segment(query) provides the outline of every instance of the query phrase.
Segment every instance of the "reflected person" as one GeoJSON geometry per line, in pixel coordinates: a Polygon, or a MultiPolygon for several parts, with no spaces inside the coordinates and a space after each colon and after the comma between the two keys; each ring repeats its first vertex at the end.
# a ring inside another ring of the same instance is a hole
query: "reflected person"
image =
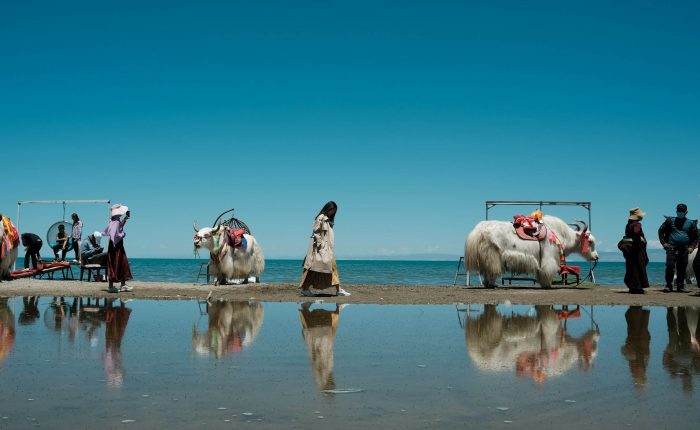
{"type": "Polygon", "coordinates": [[[672,378],[680,378],[684,392],[690,393],[693,391],[693,375],[700,375],[700,348],[698,342],[700,335],[698,324],[698,308],[690,307],[669,307],[667,311],[667,323],[669,338],[668,344],[663,354],[662,364],[672,378]]]}
{"type": "Polygon", "coordinates": [[[208,316],[208,330],[204,333],[200,333],[194,328],[192,334],[192,345],[194,350],[201,355],[208,355],[213,352],[217,360],[240,351],[244,348],[250,346],[261,329],[264,319],[264,311],[261,303],[244,301],[226,301],[220,300],[208,304],[207,312],[208,316]]]}
{"type": "Polygon", "coordinates": [[[311,364],[312,372],[315,383],[322,390],[332,390],[336,387],[333,375],[334,359],[334,346],[338,325],[341,306],[337,304],[335,310],[331,311],[323,309],[317,309],[311,310],[312,303],[306,302],[301,305],[299,312],[302,326],[302,335],[307,347],[311,364]]]}
{"type": "Polygon", "coordinates": [[[120,388],[124,382],[124,371],[122,359],[121,344],[128,322],[132,310],[126,307],[124,302],[120,301],[120,306],[114,306],[114,300],[110,300],[106,303],[105,324],[105,352],[103,356],[103,360],[107,379],[108,386],[112,388],[120,388]]]}
{"type": "Polygon", "coordinates": [[[638,391],[644,390],[647,386],[647,370],[650,353],[650,335],[648,327],[650,311],[640,306],[630,306],[626,312],[625,317],[627,324],[627,337],[624,344],[621,348],[621,353],[628,361],[633,383],[635,387],[638,391]]]}
{"type": "Polygon", "coordinates": [[[38,320],[40,316],[40,312],[38,307],[39,303],[40,296],[30,296],[28,297],[23,297],[23,309],[18,317],[18,321],[20,325],[32,325],[38,320]]]}

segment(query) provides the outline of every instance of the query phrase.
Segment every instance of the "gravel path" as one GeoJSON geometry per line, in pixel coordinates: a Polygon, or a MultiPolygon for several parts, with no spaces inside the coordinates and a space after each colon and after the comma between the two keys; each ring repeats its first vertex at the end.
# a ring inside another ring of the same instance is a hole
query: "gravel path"
{"type": "Polygon", "coordinates": [[[54,280],[21,279],[13,281],[0,283],[0,296],[86,296],[95,297],[114,296],[143,299],[204,299],[211,293],[211,297],[216,299],[245,300],[251,299],[270,302],[298,302],[320,300],[327,302],[375,304],[442,304],[465,303],[492,304],[508,302],[515,304],[641,305],[660,306],[671,306],[700,305],[700,297],[694,296],[697,288],[691,287],[692,294],[663,293],[660,286],[651,287],[645,295],[630,295],[625,286],[592,286],[566,287],[544,290],[538,287],[501,287],[494,289],[451,287],[393,285],[343,285],[353,295],[346,297],[334,297],[334,290],[319,291],[315,298],[302,297],[296,284],[259,284],[218,286],[183,283],[143,282],[131,282],[134,290],[128,293],[109,294],[106,283],[54,280]]]}

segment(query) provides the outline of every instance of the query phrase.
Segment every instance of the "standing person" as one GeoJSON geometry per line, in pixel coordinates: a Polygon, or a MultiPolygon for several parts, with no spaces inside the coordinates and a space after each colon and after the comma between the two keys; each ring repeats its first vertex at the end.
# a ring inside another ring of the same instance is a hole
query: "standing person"
{"type": "Polygon", "coordinates": [[[42,263],[40,254],[40,250],[43,245],[42,239],[38,235],[31,233],[23,233],[21,236],[22,245],[26,248],[26,252],[24,260],[24,269],[29,271],[29,261],[31,257],[32,266],[33,270],[38,270],[38,264],[42,263]]]}
{"type": "Polygon", "coordinates": [[[304,270],[300,283],[300,287],[304,296],[312,296],[315,294],[310,290],[312,286],[317,289],[336,288],[336,295],[348,296],[351,294],[340,287],[339,276],[334,251],[334,218],[337,212],[337,204],[332,201],[326,203],[317,216],[313,224],[312,233],[303,266],[304,270]]]}
{"type": "Polygon", "coordinates": [[[58,252],[61,251],[61,260],[64,260],[68,249],[68,238],[65,232],[65,227],[62,223],[58,227],[58,231],[57,235],[55,239],[56,243],[52,248],[55,256],[55,260],[59,260],[59,256],[58,252]]]}
{"type": "Polygon", "coordinates": [[[109,293],[126,292],[131,291],[133,287],[127,286],[126,281],[132,279],[128,260],[124,248],[123,241],[125,234],[123,228],[125,224],[130,217],[130,212],[127,206],[116,204],[111,207],[111,220],[101,235],[109,238],[108,253],[108,267],[109,293]],[[114,282],[120,282],[121,286],[119,290],[114,286],[114,282]],[[121,218],[123,214],[124,218],[121,218]]]}
{"type": "Polygon", "coordinates": [[[697,221],[686,218],[687,212],[687,207],[683,202],[677,205],[677,217],[666,217],[666,219],[659,229],[659,239],[667,254],[666,259],[665,284],[664,292],[673,292],[673,285],[674,271],[676,276],[676,287],[678,292],[688,292],[684,287],[689,251],[698,238],[697,221]]]}
{"type": "Polygon", "coordinates": [[[83,224],[79,217],[78,217],[77,213],[73,213],[71,216],[73,223],[71,235],[72,243],[72,247],[75,253],[75,257],[74,262],[78,262],[80,258],[79,255],[79,246],[81,241],[82,233],[82,228],[83,224]]]}
{"type": "Polygon", "coordinates": [[[628,222],[625,231],[626,238],[631,239],[631,244],[624,253],[626,270],[624,281],[631,294],[645,294],[644,289],[649,287],[648,278],[646,268],[649,261],[646,248],[647,244],[642,228],[641,221],[646,214],[639,208],[632,208],[629,212],[628,222]]]}

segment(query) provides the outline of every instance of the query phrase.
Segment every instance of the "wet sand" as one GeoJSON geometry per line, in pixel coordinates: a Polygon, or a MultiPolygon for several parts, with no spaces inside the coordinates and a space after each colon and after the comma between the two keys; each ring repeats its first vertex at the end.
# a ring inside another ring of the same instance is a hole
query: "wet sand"
{"type": "MultiPolygon", "coordinates": [[[[382,285],[343,285],[353,295],[346,297],[336,297],[333,290],[319,291],[316,297],[302,297],[296,284],[258,284],[218,286],[186,283],[144,282],[132,282],[133,291],[126,293],[107,293],[107,283],[54,280],[19,279],[0,283],[0,296],[49,296],[120,297],[134,299],[205,299],[211,293],[212,299],[243,300],[254,300],[270,302],[298,302],[318,300],[329,302],[368,304],[442,304],[465,303],[494,304],[509,302],[515,304],[536,304],[628,305],[671,306],[700,305],[700,298],[687,293],[663,293],[661,286],[654,286],[643,295],[630,295],[624,286],[600,286],[588,285],[563,287],[546,290],[536,287],[515,286],[486,289],[478,287],[382,285]]],[[[698,291],[697,287],[688,287],[693,294],[698,291]]]]}

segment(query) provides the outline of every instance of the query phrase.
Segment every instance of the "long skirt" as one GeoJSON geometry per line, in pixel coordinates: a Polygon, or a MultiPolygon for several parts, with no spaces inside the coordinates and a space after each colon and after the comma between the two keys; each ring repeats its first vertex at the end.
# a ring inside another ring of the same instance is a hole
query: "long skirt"
{"type": "Polygon", "coordinates": [[[638,249],[631,252],[625,256],[625,261],[626,271],[624,279],[625,285],[631,290],[637,290],[647,288],[649,287],[649,283],[646,268],[649,260],[645,249],[638,249]]]}
{"type": "Polygon", "coordinates": [[[129,263],[123,245],[123,240],[116,244],[116,245],[110,240],[108,248],[108,277],[110,281],[117,282],[125,282],[128,280],[132,279],[129,263]]]}
{"type": "Polygon", "coordinates": [[[338,269],[334,259],[332,269],[332,273],[323,273],[305,269],[300,280],[300,288],[307,289],[312,287],[315,289],[324,289],[332,287],[338,287],[340,283],[338,269]]]}

